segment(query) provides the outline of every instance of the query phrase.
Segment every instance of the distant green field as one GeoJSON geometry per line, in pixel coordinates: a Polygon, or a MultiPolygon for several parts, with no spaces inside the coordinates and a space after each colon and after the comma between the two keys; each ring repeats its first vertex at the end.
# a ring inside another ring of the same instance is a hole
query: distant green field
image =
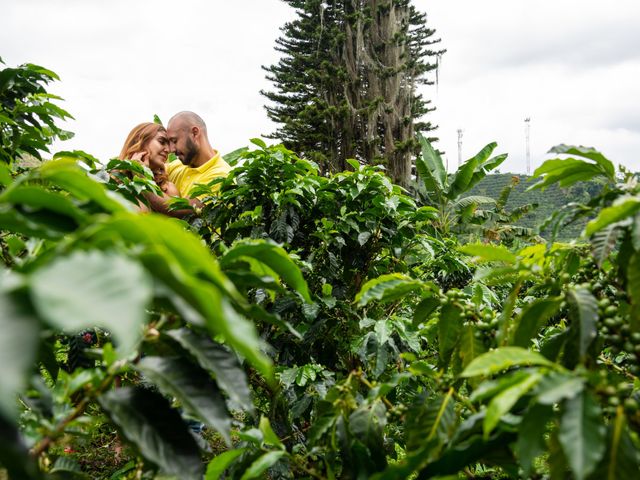
{"type": "MultiPolygon", "coordinates": [[[[526,191],[534,182],[528,175],[505,173],[489,175],[469,192],[470,195],[482,195],[497,199],[504,187],[510,183],[512,177],[516,176],[520,179],[520,183],[513,190],[507,204],[507,210],[511,210],[519,206],[537,203],[538,207],[520,219],[516,224],[522,226],[532,228],[538,228],[554,211],[571,202],[585,203],[601,189],[601,185],[595,181],[583,182],[567,188],[558,188],[556,184],[542,192],[537,190],[526,191]]],[[[585,225],[586,219],[566,226],[559,234],[559,240],[565,240],[579,236],[585,225]]],[[[543,230],[540,235],[547,238],[551,232],[543,230]]]]}

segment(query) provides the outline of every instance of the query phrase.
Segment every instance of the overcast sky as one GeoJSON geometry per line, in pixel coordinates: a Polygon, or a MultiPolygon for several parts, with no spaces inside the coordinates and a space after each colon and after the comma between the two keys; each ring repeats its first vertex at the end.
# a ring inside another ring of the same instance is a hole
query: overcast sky
{"type": "MultiPolygon", "coordinates": [[[[293,10],[280,0],[63,0],[0,0],[3,24],[0,34],[0,55],[10,67],[25,62],[38,63],[57,72],[62,80],[49,89],[65,98],[63,106],[76,118],[66,126],[77,134],[73,140],[56,145],[56,149],[82,149],[103,159],[118,155],[128,131],[139,122],[152,120],[154,113],[166,122],[177,110],[196,110],[207,122],[212,143],[224,153],[247,144],[249,138],[272,132],[276,128],[267,118],[259,91],[270,87],[260,66],[274,63],[279,58],[273,47],[281,26],[295,16],[293,10]]],[[[439,126],[440,149],[445,151],[452,170],[457,165],[457,129],[463,129],[463,159],[472,155],[490,141],[498,141],[498,151],[510,153],[501,171],[525,172],[525,117],[531,117],[531,157],[534,168],[546,158],[545,152],[556,143],[569,143],[596,147],[614,161],[640,170],[640,0],[615,0],[609,3],[593,0],[414,0],[414,5],[428,13],[428,25],[435,29],[447,51],[441,62],[438,87],[427,87],[424,93],[438,109],[430,119],[439,126]]]]}

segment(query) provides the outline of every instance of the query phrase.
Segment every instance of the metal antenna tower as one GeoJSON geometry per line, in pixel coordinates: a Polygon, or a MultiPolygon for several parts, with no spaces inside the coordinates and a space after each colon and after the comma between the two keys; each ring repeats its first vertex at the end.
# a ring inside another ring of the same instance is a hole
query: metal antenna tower
{"type": "Polygon", "coordinates": [[[458,140],[458,168],[461,166],[462,162],[462,142],[463,132],[462,128],[457,130],[458,140]]]}
{"type": "Polygon", "coordinates": [[[530,146],[530,116],[524,119],[525,125],[525,130],[526,152],[526,171],[527,175],[531,175],[531,169],[530,146]]]}

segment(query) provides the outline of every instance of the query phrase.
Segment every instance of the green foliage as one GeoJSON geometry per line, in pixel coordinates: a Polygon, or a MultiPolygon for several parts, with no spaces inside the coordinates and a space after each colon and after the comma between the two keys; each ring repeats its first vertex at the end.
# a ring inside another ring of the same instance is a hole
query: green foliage
{"type": "Polygon", "coordinates": [[[623,170],[617,175],[603,156],[592,149],[562,146],[555,151],[585,159],[553,160],[541,169],[545,189],[559,183],[579,187],[578,178],[602,177],[604,188],[566,215],[593,219],[582,236],[569,243],[544,242],[525,246],[493,238],[461,244],[477,226],[502,227],[511,188],[495,200],[493,213],[478,220],[478,197],[462,197],[503,159],[491,156],[492,143],[449,177],[428,143],[419,171],[425,194],[418,202],[376,168],[352,162],[352,171],[326,175],[282,146],[268,147],[256,139],[257,149],[236,151],[237,166],[189,223],[134,211],[145,189],[154,188],[146,171],[115,162],[103,172],[90,154],[68,151],[24,173],[0,163],[0,242],[3,266],[0,284],[0,463],[12,478],[385,478],[636,478],[639,472],[640,394],[640,249],[638,215],[633,205],[640,193],[636,176],[623,170]],[[207,424],[200,436],[192,434],[186,420],[207,424]],[[112,462],[97,468],[95,458],[105,449],[112,462]]]}

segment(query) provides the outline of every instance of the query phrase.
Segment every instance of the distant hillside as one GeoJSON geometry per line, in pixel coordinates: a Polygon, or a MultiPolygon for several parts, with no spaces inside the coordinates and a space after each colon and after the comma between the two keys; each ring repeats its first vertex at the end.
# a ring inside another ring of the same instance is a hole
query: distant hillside
{"type": "MultiPolygon", "coordinates": [[[[517,225],[533,228],[539,227],[552,213],[568,203],[573,202],[585,203],[600,191],[602,185],[593,181],[579,183],[567,188],[550,187],[543,192],[539,190],[525,191],[536,182],[526,175],[506,173],[489,175],[469,192],[470,195],[482,195],[497,199],[503,188],[511,182],[512,177],[516,176],[520,179],[520,183],[513,190],[507,204],[507,210],[510,211],[519,206],[536,203],[538,207],[518,221],[517,225]]],[[[580,234],[587,220],[583,220],[565,228],[559,235],[559,240],[567,240],[580,234]]],[[[540,232],[544,238],[549,235],[548,231],[540,232]]]]}

